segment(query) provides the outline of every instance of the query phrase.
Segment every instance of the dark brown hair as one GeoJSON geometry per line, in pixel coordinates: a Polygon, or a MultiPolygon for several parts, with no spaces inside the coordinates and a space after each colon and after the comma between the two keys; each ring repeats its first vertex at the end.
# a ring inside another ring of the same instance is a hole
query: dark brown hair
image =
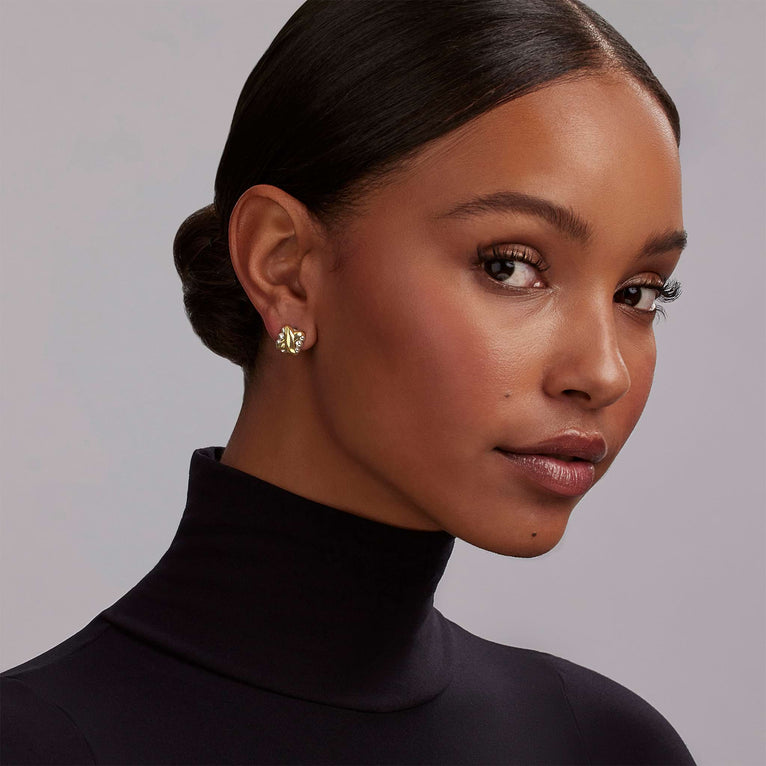
{"type": "Polygon", "coordinates": [[[556,80],[586,75],[597,70],[619,70],[637,80],[661,105],[680,144],[679,116],[674,103],[646,63],[625,39],[599,15],[577,0],[307,0],[288,20],[250,74],[239,98],[215,180],[214,202],[185,219],[174,240],[174,260],[182,281],[185,310],[194,330],[209,349],[243,367],[247,386],[264,333],[262,321],[237,279],[228,252],[228,221],[236,201],[247,188],[260,183],[275,185],[300,200],[323,225],[333,230],[372,186],[378,184],[426,144],[491,109],[556,80]]]}

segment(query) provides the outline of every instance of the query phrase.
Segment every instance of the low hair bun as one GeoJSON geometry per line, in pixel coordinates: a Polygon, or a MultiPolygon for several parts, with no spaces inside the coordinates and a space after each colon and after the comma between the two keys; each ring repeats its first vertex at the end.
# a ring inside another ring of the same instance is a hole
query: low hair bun
{"type": "Polygon", "coordinates": [[[180,226],[173,242],[174,263],[182,283],[185,312],[195,332],[206,346],[215,353],[248,370],[253,366],[264,328],[261,318],[242,287],[233,268],[228,247],[228,235],[215,206],[211,204],[190,215],[180,226]]]}

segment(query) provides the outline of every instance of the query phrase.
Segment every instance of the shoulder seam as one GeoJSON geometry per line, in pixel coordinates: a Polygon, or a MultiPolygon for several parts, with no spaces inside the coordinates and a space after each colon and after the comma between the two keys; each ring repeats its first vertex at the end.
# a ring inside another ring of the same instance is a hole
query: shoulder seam
{"type": "Polygon", "coordinates": [[[87,739],[78,725],[69,713],[62,707],[58,704],[48,699],[26,683],[20,679],[12,676],[5,677],[22,685],[36,697],[51,706],[59,710],[66,718],[77,733],[86,747],[91,759],[93,765],[98,764],[95,755],[87,739]]]}
{"type": "Polygon", "coordinates": [[[589,764],[594,764],[594,762],[589,745],[582,731],[576,714],[566,690],[566,683],[561,673],[555,664],[551,663],[553,669],[560,682],[562,693],[575,725],[577,731],[589,760],[589,764]]]}

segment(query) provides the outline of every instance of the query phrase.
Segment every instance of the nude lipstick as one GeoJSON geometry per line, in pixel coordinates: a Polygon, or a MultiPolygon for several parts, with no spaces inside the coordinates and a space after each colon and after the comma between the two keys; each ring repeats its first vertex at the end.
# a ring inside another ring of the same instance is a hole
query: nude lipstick
{"type": "Polygon", "coordinates": [[[547,491],[563,496],[572,497],[582,495],[590,489],[595,482],[595,465],[606,457],[607,450],[606,443],[600,434],[586,434],[569,431],[534,445],[496,448],[514,472],[525,477],[547,491]]]}

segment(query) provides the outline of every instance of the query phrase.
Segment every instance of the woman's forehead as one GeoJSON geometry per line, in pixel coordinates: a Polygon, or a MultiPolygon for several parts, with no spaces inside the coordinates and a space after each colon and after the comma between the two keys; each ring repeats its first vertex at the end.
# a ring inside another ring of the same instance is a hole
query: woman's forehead
{"type": "Polygon", "coordinates": [[[501,105],[468,122],[460,128],[430,143],[385,184],[370,195],[371,212],[391,211],[414,216],[420,212],[435,217],[466,199],[505,191],[544,197],[564,206],[618,218],[629,208],[657,225],[681,227],[681,195],[679,154],[673,131],[661,107],[649,94],[627,77],[596,75],[557,82],[501,105]]]}

